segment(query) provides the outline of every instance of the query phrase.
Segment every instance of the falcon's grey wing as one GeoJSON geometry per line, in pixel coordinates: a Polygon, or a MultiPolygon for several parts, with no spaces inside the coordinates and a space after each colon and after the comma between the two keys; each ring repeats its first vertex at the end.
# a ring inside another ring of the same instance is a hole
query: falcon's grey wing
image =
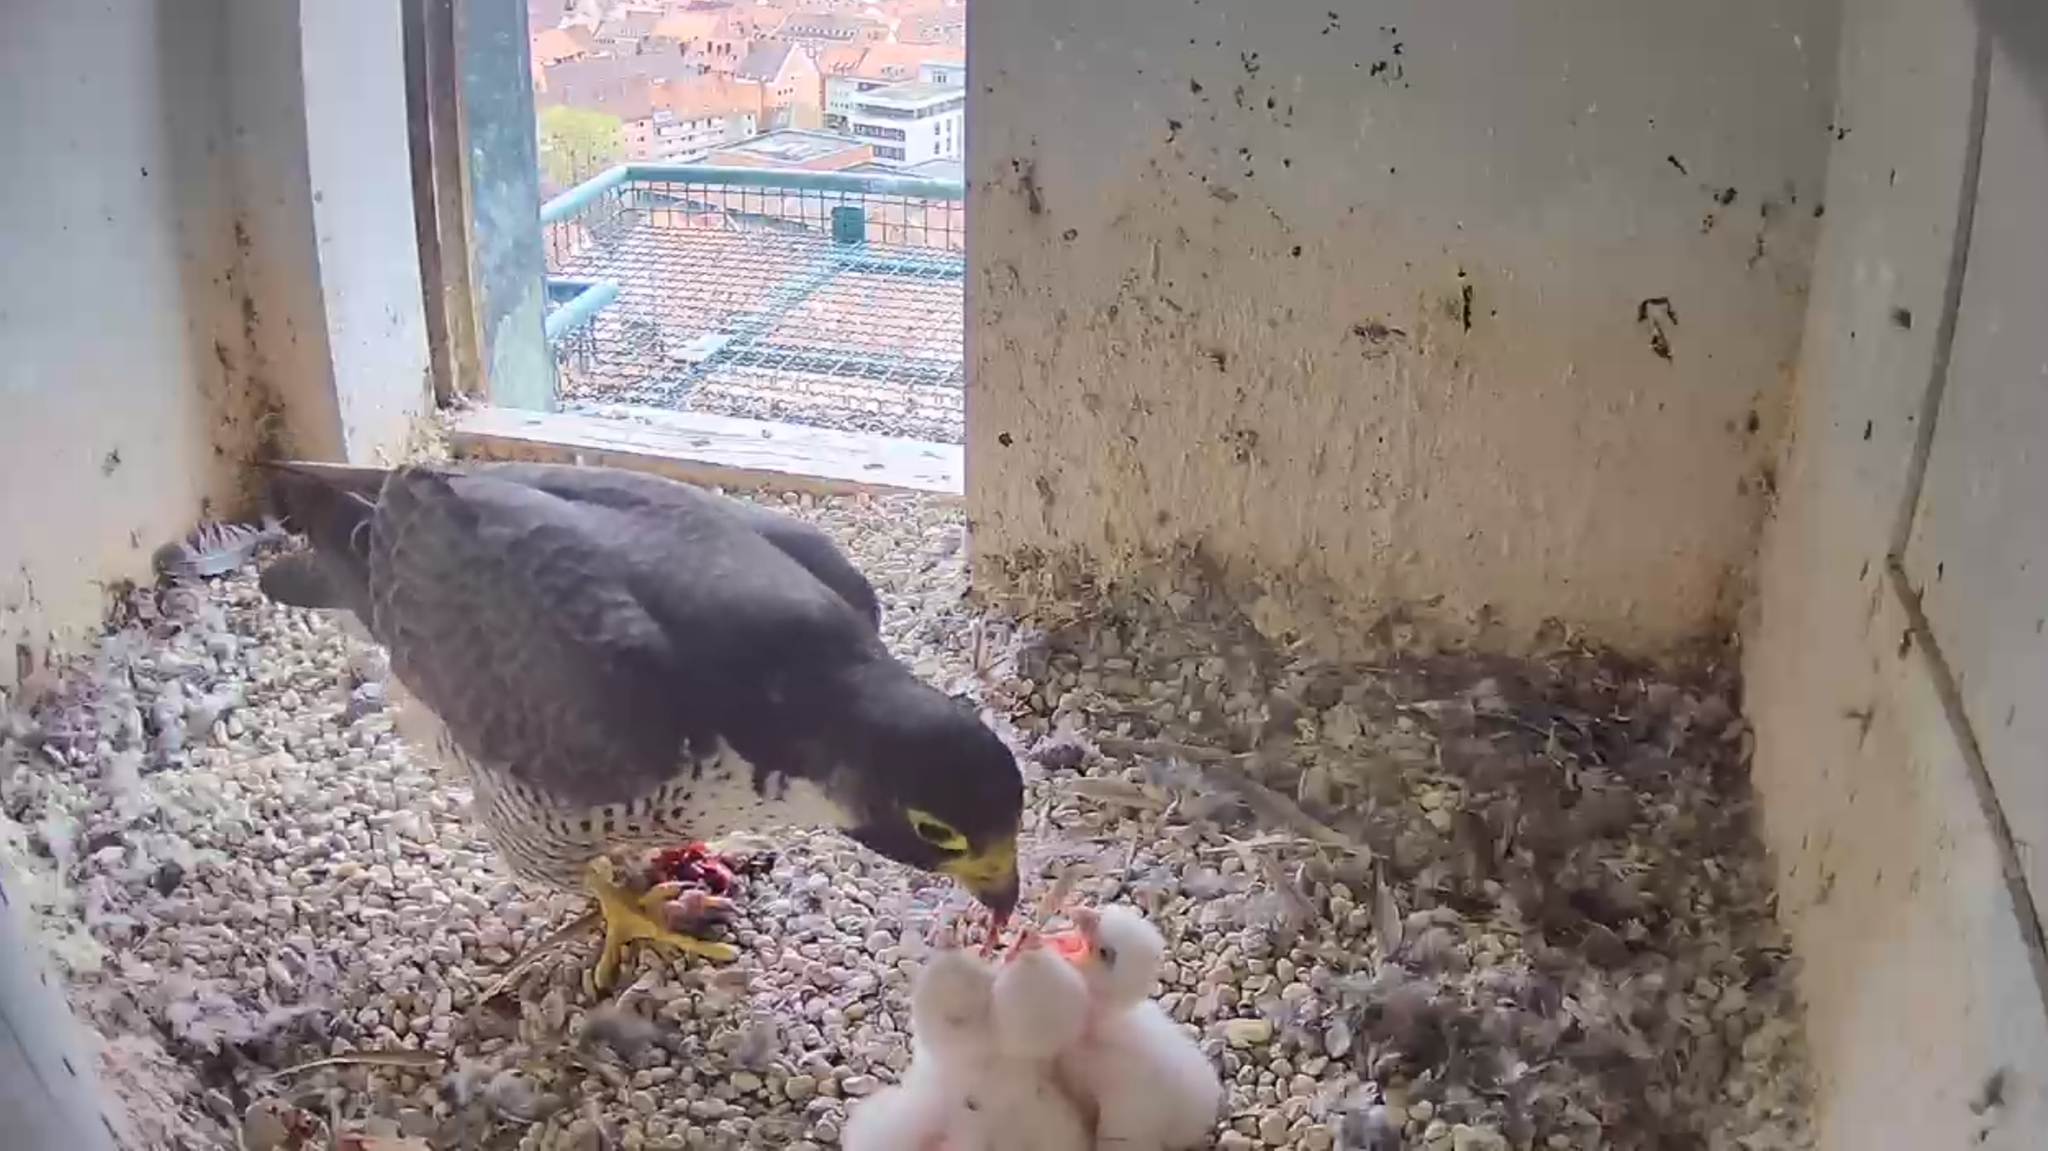
{"type": "Polygon", "coordinates": [[[663,506],[673,503],[721,510],[735,516],[860,612],[874,630],[879,631],[881,608],[875,589],[826,532],[802,520],[765,507],[659,477],[618,470],[584,468],[557,464],[493,463],[473,473],[508,478],[575,502],[617,506],[637,506],[648,500],[663,506]]]}
{"type": "Polygon", "coordinates": [[[873,630],[880,632],[881,606],[873,585],[850,561],[828,534],[810,524],[791,516],[739,500],[730,500],[743,519],[755,530],[861,613],[873,630]]]}
{"type": "Polygon", "coordinates": [[[631,799],[676,776],[688,748],[707,749],[720,739],[760,762],[748,744],[797,738],[773,704],[788,674],[815,674],[871,657],[878,642],[842,600],[738,519],[702,502],[709,494],[667,483],[590,500],[571,500],[487,468],[467,474],[406,467],[391,473],[378,504],[368,554],[374,633],[391,651],[393,670],[471,755],[569,803],[594,805],[631,799]]]}

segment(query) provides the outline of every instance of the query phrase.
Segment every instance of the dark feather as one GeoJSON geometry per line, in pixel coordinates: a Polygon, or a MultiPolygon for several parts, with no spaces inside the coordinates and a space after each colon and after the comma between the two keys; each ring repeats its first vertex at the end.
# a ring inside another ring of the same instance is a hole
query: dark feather
{"type": "Polygon", "coordinates": [[[752,528],[860,612],[872,629],[880,632],[881,607],[877,594],[869,581],[848,559],[829,535],[809,523],[756,505],[734,500],[732,505],[752,528]]]}
{"type": "Polygon", "coordinates": [[[498,463],[489,466],[491,476],[532,487],[572,502],[619,508],[639,507],[653,500],[655,507],[675,499],[678,486],[697,492],[703,507],[715,506],[733,514],[860,612],[874,630],[879,631],[881,612],[879,599],[872,585],[826,532],[802,520],[749,502],[720,496],[657,477],[605,468],[581,468],[547,464],[498,463]]]}
{"type": "MultiPolygon", "coordinates": [[[[261,584],[266,595],[278,602],[305,608],[339,608],[354,611],[368,626],[368,539],[364,531],[390,473],[385,469],[298,461],[267,464],[269,503],[288,527],[313,539],[315,559],[286,558],[268,568],[261,584]]],[[[802,520],[744,501],[700,493],[734,515],[856,609],[878,634],[882,608],[874,588],[825,532],[802,520]]],[[[558,465],[501,463],[488,466],[489,473],[506,481],[530,486],[573,502],[620,507],[672,497],[670,481],[607,469],[570,468],[558,465]]]]}
{"type": "Polygon", "coordinates": [[[626,800],[672,777],[686,749],[707,749],[722,739],[754,762],[794,770],[824,731],[805,731],[802,698],[832,698],[866,668],[893,665],[868,619],[731,511],[732,502],[690,486],[629,473],[567,468],[535,484],[522,469],[477,468],[465,473],[412,468],[396,470],[384,486],[371,536],[372,633],[391,650],[394,673],[438,716],[466,751],[562,799],[590,805],[626,800]]]}

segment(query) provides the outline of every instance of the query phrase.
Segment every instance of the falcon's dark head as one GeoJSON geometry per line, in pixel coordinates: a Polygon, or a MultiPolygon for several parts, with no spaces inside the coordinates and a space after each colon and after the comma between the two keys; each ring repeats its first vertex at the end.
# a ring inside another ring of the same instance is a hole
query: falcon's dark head
{"type": "Polygon", "coordinates": [[[847,834],[880,855],[919,869],[952,876],[1001,920],[1013,911],[1019,899],[1017,844],[1023,801],[1022,777],[1013,754],[968,706],[919,681],[898,665],[859,692],[855,718],[862,735],[838,749],[843,757],[830,785],[848,814],[847,834]]]}

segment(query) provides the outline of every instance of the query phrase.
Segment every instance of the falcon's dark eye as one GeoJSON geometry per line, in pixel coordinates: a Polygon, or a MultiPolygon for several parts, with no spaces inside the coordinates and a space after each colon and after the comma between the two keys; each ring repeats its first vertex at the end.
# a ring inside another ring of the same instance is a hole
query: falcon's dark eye
{"type": "Polygon", "coordinates": [[[925,842],[946,852],[966,852],[970,846],[967,838],[944,821],[922,811],[910,810],[906,814],[916,835],[925,842]]]}
{"type": "Polygon", "coordinates": [[[1117,956],[1115,949],[1106,945],[1096,947],[1096,958],[1106,966],[1113,966],[1117,956]]]}

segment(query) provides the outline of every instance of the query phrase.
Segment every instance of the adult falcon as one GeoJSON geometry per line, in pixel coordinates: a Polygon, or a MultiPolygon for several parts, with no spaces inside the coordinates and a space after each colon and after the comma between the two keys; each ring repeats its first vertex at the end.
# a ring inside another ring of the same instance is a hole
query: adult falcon
{"type": "Polygon", "coordinates": [[[471,774],[474,816],[513,873],[526,881],[591,891],[606,923],[595,983],[611,984],[625,944],[645,939],[706,956],[733,958],[732,947],[674,932],[613,873],[611,851],[677,846],[763,825],[831,826],[891,860],[955,878],[1000,918],[1016,907],[1022,778],[1012,753],[966,706],[918,679],[883,646],[876,592],[825,534],[798,520],[680,482],[612,468],[510,463],[370,469],[291,461],[266,468],[275,509],[312,547],[274,562],[261,576],[264,593],[281,604],[350,611],[389,652],[392,677],[436,722],[432,742],[471,774]]]}

